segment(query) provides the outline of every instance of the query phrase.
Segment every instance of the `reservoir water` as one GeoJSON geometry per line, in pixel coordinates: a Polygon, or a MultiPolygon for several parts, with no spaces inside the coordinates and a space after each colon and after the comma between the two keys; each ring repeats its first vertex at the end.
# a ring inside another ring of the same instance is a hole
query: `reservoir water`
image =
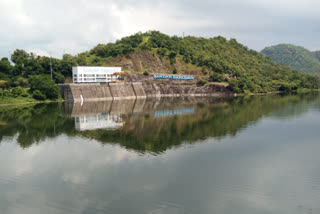
{"type": "Polygon", "coordinates": [[[301,95],[277,95],[244,97],[224,99],[194,98],[170,98],[82,103],[60,103],[8,106],[0,106],[0,214],[61,214],[70,213],[93,214],[99,213],[136,214],[178,214],[183,213],[206,214],[216,213],[225,214],[285,214],[320,213],[320,95],[314,93],[301,95]]]}

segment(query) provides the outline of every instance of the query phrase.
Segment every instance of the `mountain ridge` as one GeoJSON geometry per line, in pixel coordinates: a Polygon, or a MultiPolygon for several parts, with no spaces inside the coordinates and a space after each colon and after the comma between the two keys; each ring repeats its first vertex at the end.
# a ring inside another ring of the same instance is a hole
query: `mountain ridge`
{"type": "Polygon", "coordinates": [[[276,62],[282,65],[286,65],[292,69],[299,71],[303,73],[313,74],[320,75],[320,51],[311,51],[301,46],[294,45],[290,44],[278,44],[278,45],[267,47],[262,50],[261,53],[266,56],[270,58],[276,62]]]}

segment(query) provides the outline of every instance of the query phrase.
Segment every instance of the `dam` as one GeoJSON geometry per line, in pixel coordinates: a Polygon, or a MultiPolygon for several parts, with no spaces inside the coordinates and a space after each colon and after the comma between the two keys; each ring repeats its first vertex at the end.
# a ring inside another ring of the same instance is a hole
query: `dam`
{"type": "Polygon", "coordinates": [[[68,84],[60,84],[61,93],[64,100],[72,102],[93,101],[123,100],[128,99],[143,99],[151,97],[183,97],[187,96],[196,97],[216,97],[235,96],[235,94],[226,86],[219,84],[206,84],[202,86],[196,86],[196,80],[154,80],[151,76],[137,75],[132,75],[127,77],[126,82],[110,83],[92,83],[88,84],[84,83],[68,84]]]}

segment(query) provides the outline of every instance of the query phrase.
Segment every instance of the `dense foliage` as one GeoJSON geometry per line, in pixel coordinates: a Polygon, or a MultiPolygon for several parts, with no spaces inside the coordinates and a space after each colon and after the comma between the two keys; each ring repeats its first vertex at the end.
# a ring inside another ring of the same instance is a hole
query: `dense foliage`
{"type": "MultiPolygon", "coordinates": [[[[66,77],[71,77],[72,66],[78,64],[77,58],[67,54],[64,55],[62,59],[51,58],[44,56],[37,56],[32,53],[28,53],[23,50],[16,49],[11,56],[11,60],[13,64],[11,64],[7,57],[0,60],[0,96],[0,102],[3,103],[4,98],[11,97],[17,98],[22,96],[15,93],[17,87],[20,87],[24,89],[24,97],[34,98],[40,100],[50,99],[55,101],[59,96],[59,91],[56,83],[64,83],[66,77]]],[[[24,101],[33,101],[29,99],[24,101]]]]}
{"type": "Polygon", "coordinates": [[[305,48],[289,44],[282,44],[274,46],[268,47],[262,50],[261,53],[269,57],[276,62],[282,65],[285,65],[300,72],[320,75],[320,51],[312,52],[305,48]]]}
{"type": "Polygon", "coordinates": [[[144,33],[138,33],[132,36],[124,38],[113,44],[111,43],[105,45],[100,44],[87,53],[87,58],[94,58],[97,64],[101,63],[101,60],[127,54],[138,49],[156,52],[159,56],[168,58],[171,64],[175,63],[177,57],[181,58],[185,63],[190,63],[194,65],[209,69],[211,72],[211,80],[220,81],[228,81],[232,89],[236,92],[267,92],[281,90],[295,90],[298,88],[318,88],[319,84],[318,78],[313,76],[303,74],[292,70],[285,66],[281,66],[270,59],[255,51],[251,50],[239,43],[234,39],[228,40],[220,36],[208,39],[189,36],[183,38],[175,36],[170,37],[157,31],[152,31],[144,33]]]}
{"type": "Polygon", "coordinates": [[[37,92],[37,97],[39,97],[39,91],[43,95],[41,99],[46,98],[53,100],[57,99],[59,96],[59,88],[49,76],[45,75],[33,75],[29,77],[29,81],[30,87],[31,92],[37,92]]]}

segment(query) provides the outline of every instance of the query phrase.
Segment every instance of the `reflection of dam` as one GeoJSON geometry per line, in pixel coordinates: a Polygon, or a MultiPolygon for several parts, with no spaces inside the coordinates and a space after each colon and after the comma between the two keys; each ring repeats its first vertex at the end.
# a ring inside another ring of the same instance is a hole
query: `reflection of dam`
{"type": "Polygon", "coordinates": [[[85,130],[104,129],[117,129],[123,127],[131,116],[140,115],[153,116],[154,118],[176,116],[180,116],[194,114],[199,103],[211,103],[212,101],[221,103],[221,100],[213,99],[215,100],[188,98],[155,98],[151,99],[121,100],[91,102],[86,102],[82,105],[78,103],[65,102],[65,114],[75,119],[75,128],[81,131],[85,130]]]}
{"type": "Polygon", "coordinates": [[[136,102],[133,100],[123,100],[121,101],[109,101],[91,102],[85,103],[82,105],[79,103],[65,103],[66,111],[67,109],[67,114],[74,118],[75,118],[75,126],[76,130],[84,131],[84,130],[107,129],[117,129],[122,127],[125,122],[122,115],[125,115],[132,111],[135,108],[139,109],[139,105],[142,101],[136,102]]]}
{"type": "Polygon", "coordinates": [[[75,119],[75,126],[76,130],[84,131],[84,130],[107,129],[116,129],[120,128],[124,125],[125,121],[123,118],[124,115],[130,114],[134,112],[142,112],[145,100],[115,100],[113,101],[87,102],[82,105],[79,103],[74,103],[66,102],[65,105],[66,114],[70,116],[75,119]]]}
{"type": "Polygon", "coordinates": [[[85,131],[83,130],[88,130],[103,129],[101,128],[108,129],[115,129],[119,128],[123,126],[122,118],[121,116],[113,115],[109,114],[111,113],[99,113],[101,114],[91,115],[80,115],[75,117],[75,126],[76,130],[85,131]]]}

